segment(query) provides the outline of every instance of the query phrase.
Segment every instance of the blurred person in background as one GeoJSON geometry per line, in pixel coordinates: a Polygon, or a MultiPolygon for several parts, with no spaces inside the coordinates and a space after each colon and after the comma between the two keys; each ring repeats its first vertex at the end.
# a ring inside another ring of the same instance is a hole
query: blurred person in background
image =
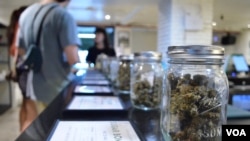
{"type": "Polygon", "coordinates": [[[18,22],[21,14],[28,6],[21,6],[20,8],[13,11],[11,15],[10,22],[10,23],[7,30],[7,36],[9,47],[9,51],[12,62],[11,65],[11,69],[12,75],[15,75],[16,71],[15,69],[15,65],[17,58],[18,54],[17,39],[17,35],[18,37],[17,33],[19,26],[18,22]]]}
{"type": "MultiPolygon", "coordinates": [[[[65,8],[70,0],[41,0],[41,1],[30,6],[23,12],[19,21],[19,30],[18,43],[19,51],[18,51],[20,58],[27,54],[31,44],[39,35],[32,35],[36,37],[30,37],[31,32],[38,31],[40,24],[42,28],[40,35],[40,42],[37,43],[42,56],[42,64],[41,68],[38,72],[34,72],[34,70],[29,68],[21,72],[20,77],[24,77],[27,81],[26,82],[26,97],[34,101],[39,101],[43,103],[45,107],[52,102],[52,101],[75,77],[76,69],[75,71],[74,65],[80,62],[78,54],[78,45],[80,45],[80,41],[77,36],[76,23],[72,16],[67,12],[65,8]],[[42,25],[42,21],[41,23],[43,17],[45,17],[42,25]]],[[[22,130],[24,130],[31,123],[30,121],[22,130]]],[[[31,121],[35,119],[37,115],[34,115],[31,121]]]]}
{"type": "Polygon", "coordinates": [[[86,60],[90,65],[91,63],[95,64],[97,59],[99,55],[103,54],[110,57],[115,57],[116,55],[116,53],[114,49],[112,48],[110,48],[109,43],[108,36],[105,29],[103,28],[97,27],[95,31],[95,40],[94,40],[95,42],[93,47],[92,47],[88,50],[88,54],[86,58],[86,60]]]}
{"type": "Polygon", "coordinates": [[[7,35],[9,47],[9,51],[11,58],[11,72],[8,74],[7,79],[18,83],[19,86],[22,93],[22,100],[23,98],[22,104],[20,109],[19,118],[20,131],[23,131],[27,125],[31,122],[32,122],[33,118],[37,115],[37,110],[35,104],[35,102],[27,97],[26,94],[26,79],[23,77],[19,77],[18,73],[15,66],[17,62],[19,56],[18,56],[17,37],[18,36],[17,33],[19,26],[18,22],[21,14],[27,7],[28,6],[23,6],[18,9],[13,11],[11,16],[10,23],[10,24],[7,31],[7,35]]]}

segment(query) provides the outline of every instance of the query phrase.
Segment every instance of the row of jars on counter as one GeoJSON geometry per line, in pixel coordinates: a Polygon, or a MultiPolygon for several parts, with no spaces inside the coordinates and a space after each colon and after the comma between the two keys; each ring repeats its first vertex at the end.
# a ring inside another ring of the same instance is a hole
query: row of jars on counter
{"type": "Polygon", "coordinates": [[[119,93],[126,93],[130,94],[132,105],[136,108],[147,110],[161,108],[162,113],[161,124],[164,137],[166,140],[179,141],[221,141],[221,125],[226,123],[226,106],[228,102],[229,87],[228,86],[228,80],[223,69],[224,59],[224,48],[215,46],[205,46],[195,45],[193,46],[178,46],[168,47],[167,57],[168,55],[168,68],[165,70],[162,65],[162,55],[161,53],[149,51],[145,52],[135,53],[131,55],[123,55],[118,58],[108,58],[102,60],[102,70],[111,81],[114,87],[118,89],[119,93]]]}
{"type": "Polygon", "coordinates": [[[162,59],[162,54],[157,52],[149,51],[144,52],[136,53],[129,55],[122,55],[117,58],[111,57],[103,58],[101,62],[101,70],[111,82],[114,89],[120,94],[130,94],[132,105],[137,108],[146,110],[159,108],[160,104],[161,97],[162,79],[163,74],[162,59]]]}

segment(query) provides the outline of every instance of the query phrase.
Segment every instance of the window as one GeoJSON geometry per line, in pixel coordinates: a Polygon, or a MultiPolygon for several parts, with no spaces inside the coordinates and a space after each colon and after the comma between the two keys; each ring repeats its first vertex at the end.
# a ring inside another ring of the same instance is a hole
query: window
{"type": "MultiPolygon", "coordinates": [[[[80,47],[81,50],[87,50],[94,45],[94,40],[95,36],[94,31],[95,33],[96,26],[78,26],[78,36],[80,39],[82,43],[82,45],[80,47]]],[[[112,49],[114,45],[114,27],[106,27],[106,31],[108,35],[110,46],[112,49]]]]}

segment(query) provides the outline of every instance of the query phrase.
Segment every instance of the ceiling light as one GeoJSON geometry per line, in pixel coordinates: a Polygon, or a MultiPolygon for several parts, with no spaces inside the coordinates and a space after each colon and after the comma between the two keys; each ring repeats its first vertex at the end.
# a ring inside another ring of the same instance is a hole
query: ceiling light
{"type": "Polygon", "coordinates": [[[214,22],[213,21],[212,26],[216,26],[217,24],[218,23],[214,22]]]}
{"type": "Polygon", "coordinates": [[[250,28],[250,24],[248,24],[247,27],[250,28]]]}
{"type": "Polygon", "coordinates": [[[112,19],[111,18],[111,16],[109,15],[105,15],[105,19],[108,20],[112,19]]]}
{"type": "Polygon", "coordinates": [[[95,38],[95,34],[86,34],[80,33],[79,35],[78,33],[78,38],[86,38],[91,39],[95,38]]]}

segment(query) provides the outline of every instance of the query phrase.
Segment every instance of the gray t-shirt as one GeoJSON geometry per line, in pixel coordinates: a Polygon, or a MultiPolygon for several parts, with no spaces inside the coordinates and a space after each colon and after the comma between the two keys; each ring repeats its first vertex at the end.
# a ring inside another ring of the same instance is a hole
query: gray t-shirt
{"type": "MultiPolygon", "coordinates": [[[[70,73],[70,67],[67,63],[67,59],[63,52],[64,48],[70,45],[79,45],[80,41],[77,36],[76,23],[70,14],[62,7],[58,5],[53,9],[49,13],[45,19],[43,25],[43,29],[41,35],[40,44],[40,48],[42,52],[43,60],[42,70],[38,73],[34,73],[33,80],[33,86],[35,95],[37,100],[47,103],[47,104],[51,102],[56,96],[73,78],[73,74],[70,73]]],[[[30,33],[32,25],[33,19],[35,15],[42,5],[38,3],[32,5],[25,10],[21,16],[19,23],[20,28],[19,35],[19,47],[27,49],[32,39],[30,39],[30,33]]],[[[43,6],[38,15],[36,19],[41,19],[49,8],[53,5],[57,5],[56,3],[52,3],[43,6]]],[[[38,29],[41,20],[35,20],[34,27],[33,29],[38,29]]]]}

